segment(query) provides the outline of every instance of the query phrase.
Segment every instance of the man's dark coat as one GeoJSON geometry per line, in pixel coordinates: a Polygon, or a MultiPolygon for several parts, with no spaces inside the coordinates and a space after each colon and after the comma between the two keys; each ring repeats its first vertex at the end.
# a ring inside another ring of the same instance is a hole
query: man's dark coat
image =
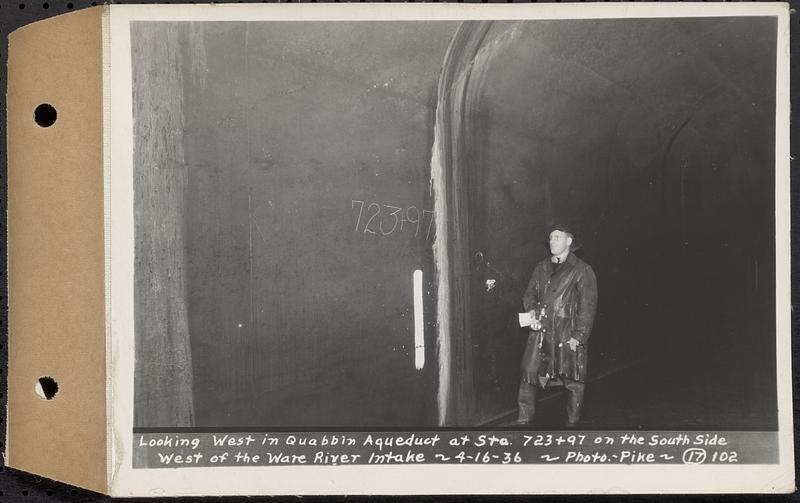
{"type": "Polygon", "coordinates": [[[557,266],[548,258],[540,262],[535,268],[523,299],[523,305],[526,311],[543,307],[546,315],[542,320],[542,331],[530,332],[521,367],[523,380],[533,384],[541,384],[540,376],[560,377],[583,382],[586,374],[587,360],[587,345],[594,320],[598,299],[596,277],[591,267],[570,252],[563,264],[557,266]],[[567,341],[573,337],[580,343],[573,352],[567,341]]]}

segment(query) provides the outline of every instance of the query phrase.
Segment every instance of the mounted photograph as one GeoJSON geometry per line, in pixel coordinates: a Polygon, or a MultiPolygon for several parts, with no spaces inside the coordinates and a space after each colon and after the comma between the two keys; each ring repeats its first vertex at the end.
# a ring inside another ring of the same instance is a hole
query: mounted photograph
{"type": "Polygon", "coordinates": [[[29,24],[9,34],[8,107],[9,353],[5,466],[116,497],[328,495],[703,494],[788,493],[795,491],[791,347],[789,4],[780,2],[386,3],[100,5],[29,24]]]}
{"type": "Polygon", "coordinates": [[[317,464],[336,471],[341,464],[443,465],[470,460],[484,464],[574,463],[715,465],[711,470],[791,464],[788,283],[788,128],[785,8],[770,6],[507,6],[371,6],[364,11],[303,6],[129,7],[111,10],[111,194],[125,194],[110,206],[111,237],[111,301],[120,375],[114,404],[123,408],[124,467],[140,474],[165,467],[214,472],[213,465],[317,464]],[[474,449],[486,444],[503,451],[453,450],[460,438],[474,449]]]}

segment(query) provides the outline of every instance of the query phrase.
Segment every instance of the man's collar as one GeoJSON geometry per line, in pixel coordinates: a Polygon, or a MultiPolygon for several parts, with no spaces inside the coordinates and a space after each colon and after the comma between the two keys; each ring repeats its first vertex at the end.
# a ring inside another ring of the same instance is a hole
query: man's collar
{"type": "MultiPolygon", "coordinates": [[[[574,265],[577,259],[577,258],[571,251],[567,254],[566,258],[559,264],[567,263],[571,265],[574,265]]],[[[550,259],[550,263],[554,265],[557,263],[553,262],[553,258],[551,255],[550,259]]]]}

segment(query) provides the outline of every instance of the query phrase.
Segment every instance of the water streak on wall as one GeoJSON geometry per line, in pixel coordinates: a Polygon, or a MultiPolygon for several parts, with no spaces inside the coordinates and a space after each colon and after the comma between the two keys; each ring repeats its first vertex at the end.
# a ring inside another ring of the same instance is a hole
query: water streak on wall
{"type": "Polygon", "coordinates": [[[469,317],[470,291],[469,268],[471,253],[469,242],[469,180],[472,170],[481,168],[474,150],[470,125],[474,118],[484,81],[494,55],[513,41],[518,33],[518,25],[514,24],[489,39],[487,35],[493,26],[491,21],[463,22],[452,40],[445,57],[439,82],[434,142],[431,163],[431,185],[435,196],[434,208],[436,224],[436,239],[434,244],[437,290],[439,380],[438,401],[439,425],[464,424],[473,418],[474,401],[472,367],[472,348],[469,317]]]}
{"type": "Polygon", "coordinates": [[[173,48],[179,47],[180,27],[174,24],[154,25],[140,25],[133,52],[134,76],[134,135],[138,140],[134,155],[135,264],[136,270],[134,293],[136,342],[135,426],[185,427],[193,425],[192,369],[186,300],[186,267],[183,220],[187,179],[182,140],[183,127],[182,72],[183,55],[173,48]]]}

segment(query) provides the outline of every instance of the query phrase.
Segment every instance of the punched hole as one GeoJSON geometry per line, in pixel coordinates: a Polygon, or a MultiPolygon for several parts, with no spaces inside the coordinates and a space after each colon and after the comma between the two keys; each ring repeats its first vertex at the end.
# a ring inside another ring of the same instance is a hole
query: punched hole
{"type": "Polygon", "coordinates": [[[58,391],[58,385],[56,381],[52,378],[48,376],[44,376],[39,378],[36,384],[35,389],[36,394],[42,399],[49,400],[53,399],[58,391]]]}
{"type": "Polygon", "coordinates": [[[45,103],[36,107],[34,114],[34,120],[39,126],[44,128],[52,126],[57,121],[57,111],[52,105],[45,103]]]}

